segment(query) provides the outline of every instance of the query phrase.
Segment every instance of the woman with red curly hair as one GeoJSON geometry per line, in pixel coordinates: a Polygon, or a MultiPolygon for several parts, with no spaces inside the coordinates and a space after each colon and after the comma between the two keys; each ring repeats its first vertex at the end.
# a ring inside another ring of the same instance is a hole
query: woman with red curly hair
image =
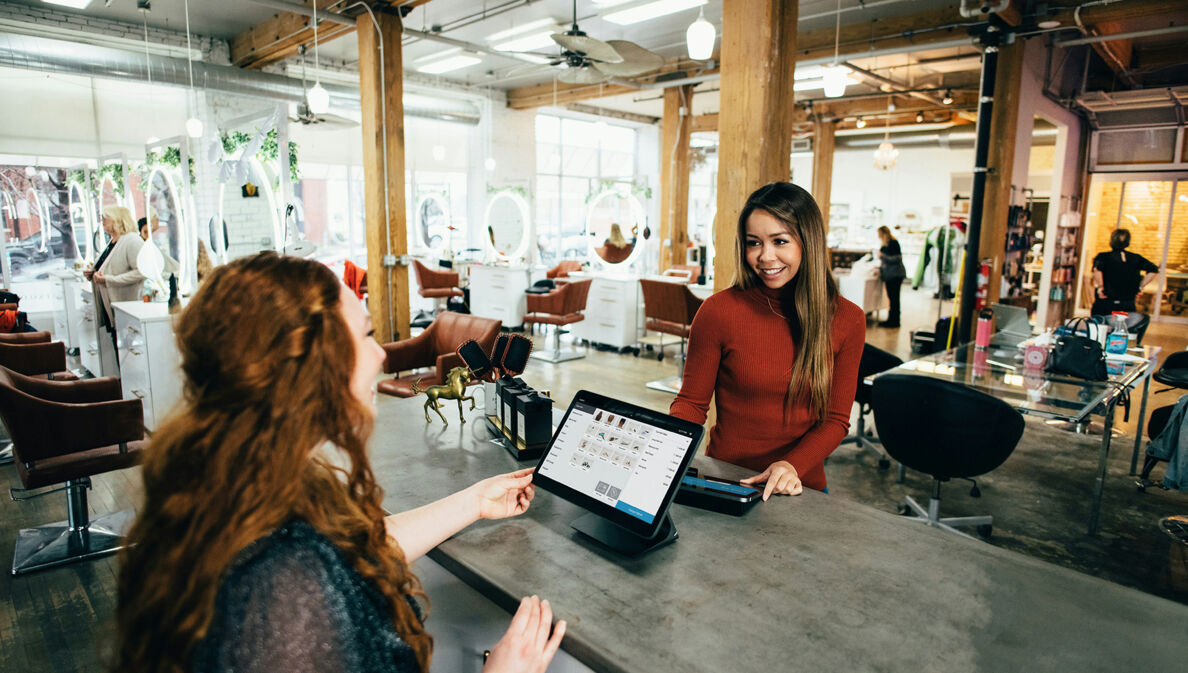
{"type": "MultiPolygon", "coordinates": [[[[417,510],[386,516],[365,446],[375,418],[373,384],[384,358],[359,301],[325,266],[314,262],[263,253],[217,268],[181,316],[176,328],[185,382],[182,406],[154,435],[143,469],[144,501],[122,557],[119,581],[117,671],[209,672],[428,671],[433,641],[422,625],[424,595],[408,564],[476,519],[514,516],[526,511],[533,497],[530,469],[493,477],[417,510]]],[[[484,671],[543,671],[559,645],[565,622],[553,629],[549,604],[534,597],[523,600],[507,634],[492,651],[484,671]]]]}

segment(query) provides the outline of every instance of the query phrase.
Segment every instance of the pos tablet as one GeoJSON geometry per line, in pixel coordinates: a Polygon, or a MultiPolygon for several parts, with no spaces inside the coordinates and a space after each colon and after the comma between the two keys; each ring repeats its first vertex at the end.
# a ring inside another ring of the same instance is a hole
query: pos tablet
{"type": "Polygon", "coordinates": [[[631,404],[583,390],[576,394],[534,472],[534,484],[584,508],[589,512],[571,523],[575,529],[626,555],[637,555],[673,541],[678,536],[667,512],[679,484],[702,438],[702,426],[631,404]]]}

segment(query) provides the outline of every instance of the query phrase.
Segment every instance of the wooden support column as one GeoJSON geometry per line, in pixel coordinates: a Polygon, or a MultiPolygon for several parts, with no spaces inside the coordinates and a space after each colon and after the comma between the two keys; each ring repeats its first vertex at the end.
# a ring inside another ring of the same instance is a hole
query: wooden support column
{"type": "Polygon", "coordinates": [[[368,286],[369,290],[368,307],[379,343],[408,338],[410,317],[408,266],[384,267],[384,255],[402,256],[408,253],[407,227],[405,211],[404,164],[405,147],[403,126],[402,23],[400,17],[389,13],[377,13],[379,36],[367,13],[357,19],[362,126],[368,286]],[[381,74],[380,38],[383,46],[381,74]]]}
{"type": "Polygon", "coordinates": [[[719,160],[717,206],[714,226],[715,260],[715,291],[732,284],[735,272],[735,245],[737,217],[749,194],[766,183],[789,180],[794,91],[793,86],[798,36],[797,32],[798,0],[732,0],[731,8],[723,14],[721,52],[721,99],[730,103],[722,106],[719,115],[719,160]]]}
{"type": "Polygon", "coordinates": [[[827,230],[829,226],[829,215],[835,141],[836,121],[819,121],[814,123],[813,159],[811,192],[819,207],[827,230]]]}
{"type": "MultiPolygon", "coordinates": [[[[995,81],[993,110],[991,115],[987,179],[979,243],[979,257],[991,259],[991,270],[988,287],[987,303],[994,303],[999,299],[1003,260],[1005,256],[1008,220],[1019,117],[1018,104],[1024,55],[1024,40],[1018,40],[1014,43],[1000,48],[995,81]]],[[[967,260],[966,264],[977,264],[981,260],[967,260]]]]}
{"type": "Polygon", "coordinates": [[[689,148],[692,122],[691,105],[694,87],[690,85],[665,88],[660,153],[661,175],[660,195],[661,199],[660,227],[659,232],[661,244],[659,267],[661,273],[674,264],[685,264],[688,239],[688,208],[690,171],[689,158],[689,148]]]}

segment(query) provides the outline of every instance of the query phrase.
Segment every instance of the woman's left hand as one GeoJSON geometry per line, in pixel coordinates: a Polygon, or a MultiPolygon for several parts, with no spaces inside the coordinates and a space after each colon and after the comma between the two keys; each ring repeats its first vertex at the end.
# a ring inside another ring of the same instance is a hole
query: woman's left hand
{"type": "Polygon", "coordinates": [[[477,506],[478,518],[485,519],[497,519],[516,516],[525,512],[534,496],[534,488],[531,482],[534,468],[526,468],[518,471],[489,478],[474,484],[471,490],[477,506]]]}
{"type": "Polygon", "coordinates": [[[766,502],[772,494],[798,495],[802,493],[803,489],[801,481],[795,468],[789,463],[785,461],[775,461],[764,472],[749,478],[740,480],[740,484],[749,485],[766,483],[762,498],[766,502]]]}
{"type": "Polygon", "coordinates": [[[94,282],[101,285],[105,284],[105,277],[103,273],[99,271],[95,271],[92,278],[94,282]]]}

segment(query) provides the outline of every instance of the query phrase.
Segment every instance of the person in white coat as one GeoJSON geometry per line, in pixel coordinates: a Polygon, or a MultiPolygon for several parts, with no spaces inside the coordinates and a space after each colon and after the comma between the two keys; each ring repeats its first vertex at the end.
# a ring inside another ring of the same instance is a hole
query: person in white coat
{"type": "Polygon", "coordinates": [[[97,304],[103,309],[98,314],[105,327],[114,334],[115,324],[113,302],[139,300],[141,287],[145,277],[137,267],[137,258],[144,241],[140,238],[135,220],[130,210],[121,206],[106,206],[102,212],[102,222],[104,230],[113,242],[109,253],[104,257],[92,276],[97,304]]]}

